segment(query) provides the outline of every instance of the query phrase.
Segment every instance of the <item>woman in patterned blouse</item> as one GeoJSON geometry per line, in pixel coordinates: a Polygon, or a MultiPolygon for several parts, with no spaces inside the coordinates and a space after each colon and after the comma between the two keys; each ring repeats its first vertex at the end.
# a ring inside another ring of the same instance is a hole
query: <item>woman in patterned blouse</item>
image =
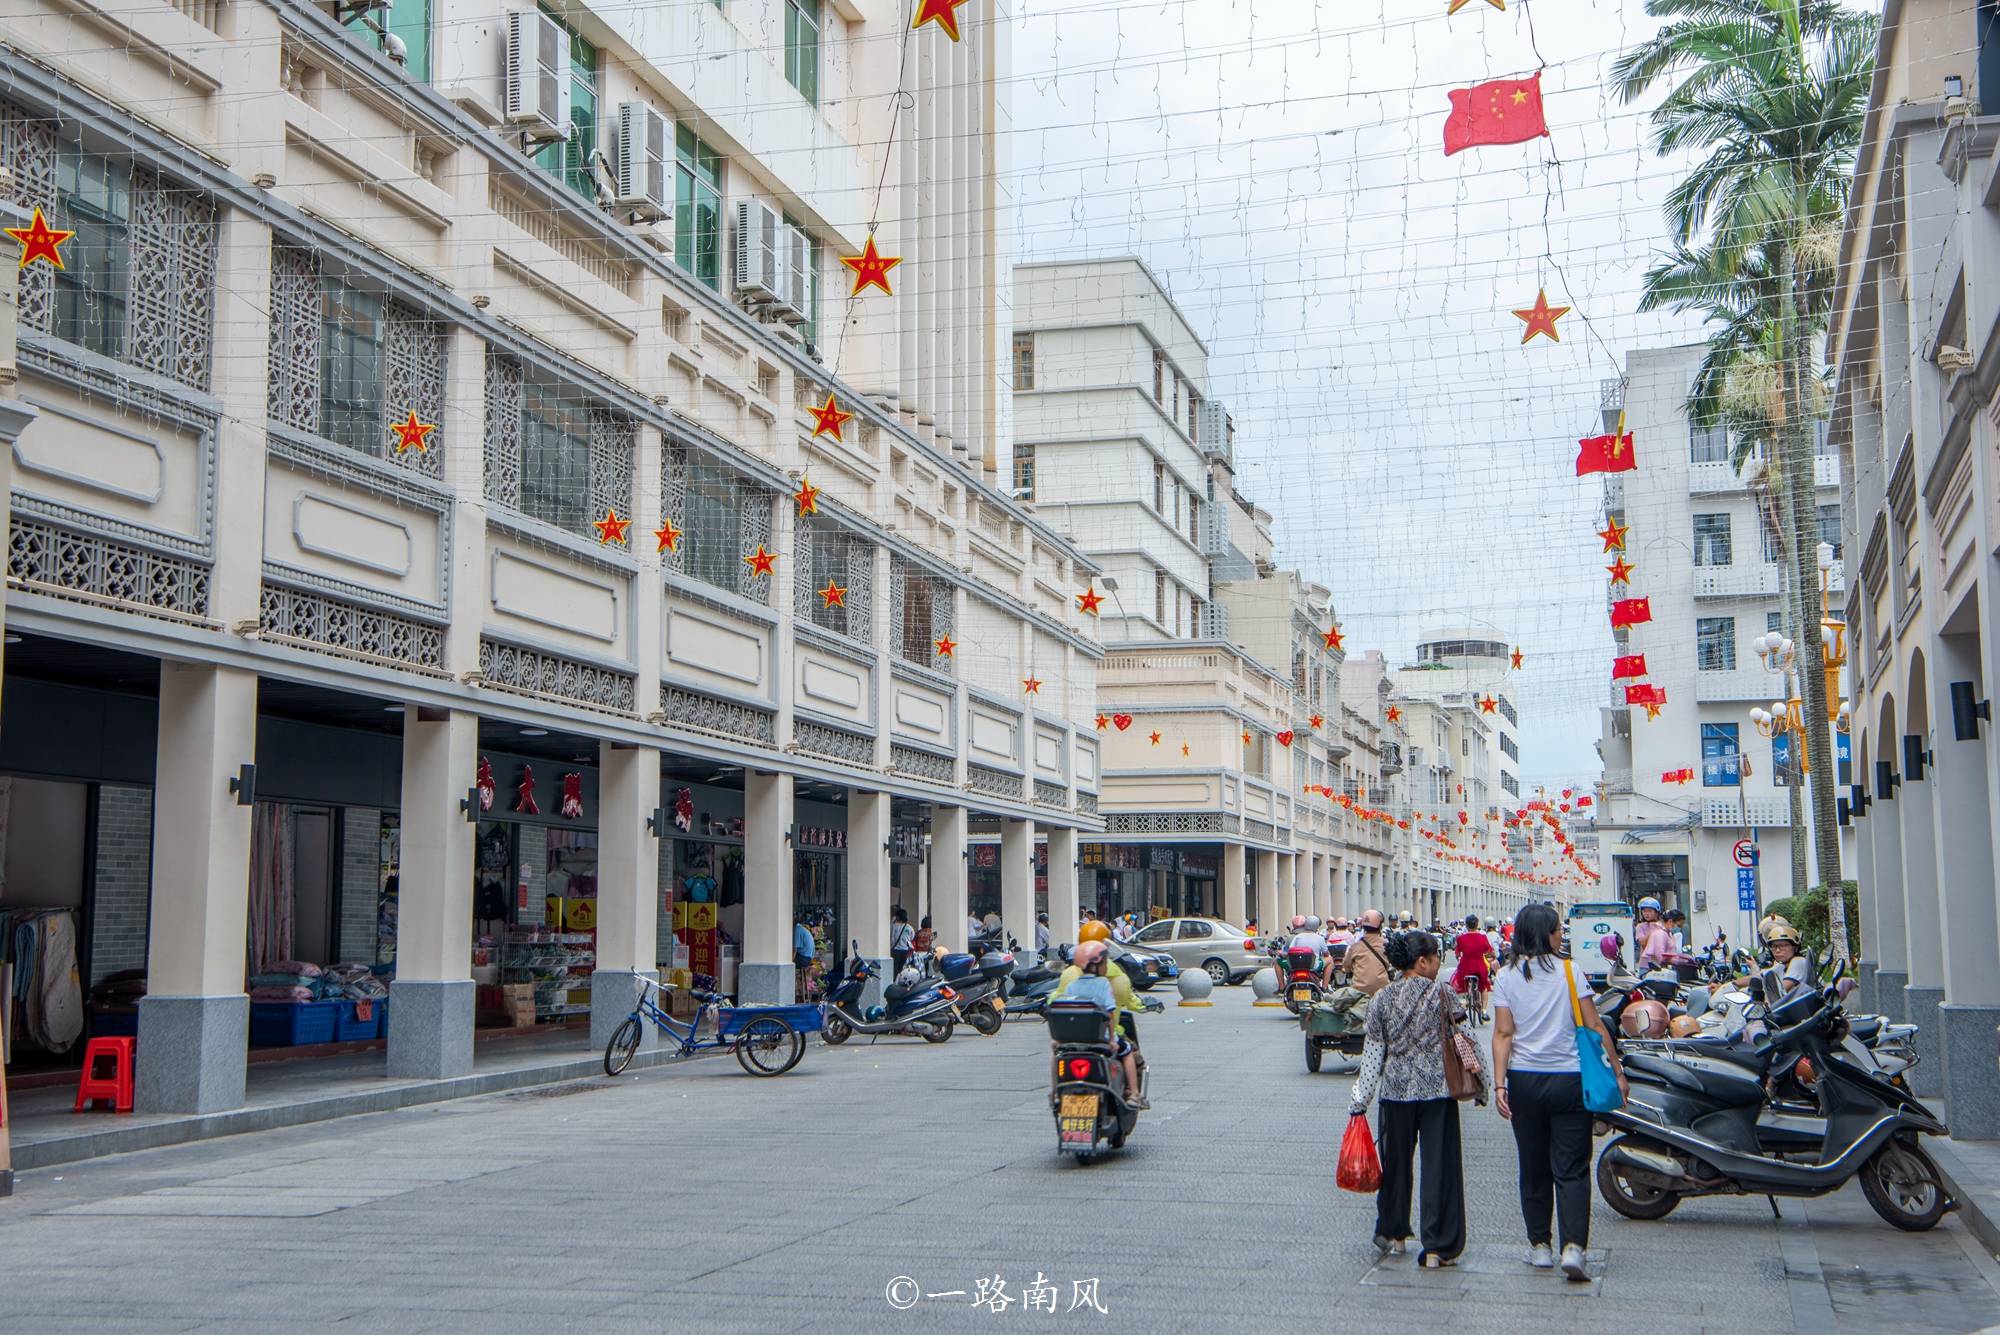
{"type": "Polygon", "coordinates": [[[1368,1009],[1360,1074],[1351,1100],[1350,1115],[1359,1115],[1379,1095],[1378,1134],[1381,1164],[1374,1243],[1383,1255],[1403,1255],[1409,1238],[1414,1156],[1422,1146],[1422,1268],[1439,1268],[1454,1264],[1465,1244],[1464,1190],[1458,1109],[1445,1084],[1443,1015],[1449,1014],[1455,1027],[1464,1020],[1450,987],[1437,982],[1441,961],[1437,938],[1420,930],[1393,934],[1387,943],[1388,961],[1401,975],[1375,995],[1368,1009]]]}

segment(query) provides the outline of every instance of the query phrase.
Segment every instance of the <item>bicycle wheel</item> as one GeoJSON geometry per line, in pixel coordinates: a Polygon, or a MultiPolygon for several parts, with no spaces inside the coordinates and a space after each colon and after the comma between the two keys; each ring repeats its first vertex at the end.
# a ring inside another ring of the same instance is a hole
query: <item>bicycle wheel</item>
{"type": "Polygon", "coordinates": [[[617,1076],[628,1066],[640,1043],[642,1035],[641,1021],[637,1015],[630,1015],[616,1030],[607,1045],[604,1058],[604,1068],[607,1076],[617,1076]]]}
{"type": "Polygon", "coordinates": [[[735,1046],[736,1057],[745,1071],[754,1075],[769,1076],[783,1074],[799,1061],[804,1049],[803,1036],[784,1019],[774,1016],[765,1016],[753,1020],[741,1031],[735,1046]]]}

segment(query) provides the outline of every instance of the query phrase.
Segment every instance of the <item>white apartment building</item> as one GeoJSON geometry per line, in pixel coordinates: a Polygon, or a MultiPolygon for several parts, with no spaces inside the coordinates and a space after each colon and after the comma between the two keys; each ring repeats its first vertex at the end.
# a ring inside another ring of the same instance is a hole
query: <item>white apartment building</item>
{"type": "MultiPolygon", "coordinates": [[[[1657,719],[1626,701],[1627,680],[1610,680],[1599,751],[1605,765],[1597,822],[1602,895],[1631,902],[1650,895],[1688,914],[1692,939],[1707,943],[1721,929],[1734,942],[1748,939],[1757,914],[1739,906],[1739,870],[1748,870],[1760,903],[1794,893],[1791,786],[1799,777],[1790,737],[1761,737],[1749,712],[1786,698],[1788,678],[1768,669],[1753,644],[1768,633],[1798,639],[1783,593],[1790,572],[1781,560],[1760,458],[1747,459],[1740,474],[1732,461],[1733,443],[1722,431],[1692,428],[1685,407],[1703,351],[1699,345],[1633,352],[1623,381],[1608,385],[1604,431],[1613,429],[1621,402],[1638,467],[1604,479],[1606,513],[1628,529],[1625,552],[1604,554],[1607,568],[1621,555],[1631,568],[1626,585],[1607,580],[1607,600],[1649,598],[1652,620],[1619,633],[1620,656],[1644,655],[1647,682],[1666,691],[1657,719]],[[1740,869],[1736,845],[1752,843],[1755,867],[1740,869]]],[[[1838,463],[1825,453],[1815,460],[1823,537],[1840,553],[1838,463]]],[[[1837,558],[1830,573],[1836,611],[1843,599],[1843,564],[1837,558]]]]}
{"type": "MultiPolygon", "coordinates": [[[[1060,934],[1076,921],[1076,834],[1099,829],[1098,622],[1078,609],[1097,569],[1067,538],[1008,497],[1007,4],[963,12],[960,43],[888,0],[740,0],[639,7],[410,0],[392,8],[251,0],[75,10],[31,0],[0,18],[0,155],[12,217],[38,207],[73,238],[64,271],[22,270],[18,393],[40,416],[0,413],[13,449],[1,775],[12,782],[11,854],[47,871],[0,891],[0,911],[46,906],[73,915],[83,983],[140,968],[138,1095],[142,1110],[208,1112],[242,1104],[252,1011],[245,978],[273,960],[394,962],[386,1069],[401,1076],[448,1078],[472,1069],[488,991],[531,980],[538,1014],[617,1022],[643,974],[682,961],[750,1001],[793,998],[794,923],[811,927],[824,954],[886,955],[891,904],[932,917],[947,944],[965,931],[970,829],[997,832],[998,905],[1014,935],[1031,939],[1037,831],[1047,833],[1046,901],[1060,934]],[[871,227],[895,291],[847,294],[871,227]],[[514,954],[553,928],[574,962],[552,977],[514,954]],[[852,419],[823,431],[828,396],[852,419]]],[[[1261,783],[1267,825],[1290,827],[1290,773],[1261,783]]],[[[1205,470],[1175,454],[1180,484],[1199,493],[1205,470]]]]}

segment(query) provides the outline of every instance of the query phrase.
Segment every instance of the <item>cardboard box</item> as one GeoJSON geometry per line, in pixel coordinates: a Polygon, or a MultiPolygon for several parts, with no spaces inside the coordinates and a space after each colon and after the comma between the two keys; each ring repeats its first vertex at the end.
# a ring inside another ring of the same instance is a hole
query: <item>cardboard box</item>
{"type": "Polygon", "coordinates": [[[533,984],[511,984],[503,987],[502,1005],[511,1027],[529,1027],[536,1024],[535,988],[533,984]]]}

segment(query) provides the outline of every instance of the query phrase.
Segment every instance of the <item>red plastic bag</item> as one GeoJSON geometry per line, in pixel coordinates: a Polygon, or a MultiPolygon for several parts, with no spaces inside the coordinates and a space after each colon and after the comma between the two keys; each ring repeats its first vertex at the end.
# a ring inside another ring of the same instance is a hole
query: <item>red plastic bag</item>
{"type": "Polygon", "coordinates": [[[1337,1164],[1336,1181],[1339,1188],[1359,1193],[1375,1193],[1381,1185],[1381,1169],[1371,1128],[1365,1114],[1352,1116],[1341,1142],[1337,1164]]]}

